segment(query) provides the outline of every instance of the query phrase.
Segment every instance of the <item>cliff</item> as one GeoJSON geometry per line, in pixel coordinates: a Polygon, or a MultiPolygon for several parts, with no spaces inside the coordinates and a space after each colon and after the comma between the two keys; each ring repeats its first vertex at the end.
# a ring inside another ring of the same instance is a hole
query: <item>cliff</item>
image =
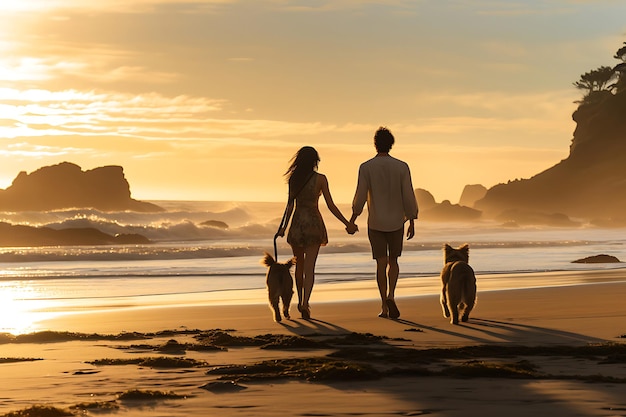
{"type": "Polygon", "coordinates": [[[57,165],[43,167],[29,174],[25,172],[20,172],[11,185],[6,190],[0,190],[0,211],[44,211],[69,208],[92,208],[104,211],[128,211],[149,212],[164,211],[158,206],[153,204],[132,199],[129,185],[120,166],[106,166],[84,171],[77,165],[68,162],[64,162],[57,165]]]}
{"type": "Polygon", "coordinates": [[[475,202],[483,198],[486,194],[487,188],[480,184],[473,184],[469,185],[466,185],[463,190],[459,201],[459,205],[469,207],[474,207],[475,202]]]}
{"type": "Polygon", "coordinates": [[[474,208],[481,210],[489,217],[494,217],[508,210],[549,213],[562,213],[568,216],[601,221],[611,220],[620,224],[626,220],[626,90],[614,95],[610,94],[601,101],[591,104],[582,104],[572,117],[577,124],[568,157],[552,167],[530,178],[497,185],[488,190],[484,197],[475,203],[474,208]]]}

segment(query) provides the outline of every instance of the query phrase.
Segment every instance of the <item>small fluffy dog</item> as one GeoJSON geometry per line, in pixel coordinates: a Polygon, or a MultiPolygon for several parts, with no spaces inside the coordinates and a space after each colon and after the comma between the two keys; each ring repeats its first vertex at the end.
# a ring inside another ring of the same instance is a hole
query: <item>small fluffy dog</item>
{"type": "Polygon", "coordinates": [[[442,288],[441,301],[444,317],[448,318],[451,317],[451,324],[459,324],[459,315],[462,311],[461,321],[467,322],[470,314],[476,302],[476,280],[474,271],[469,264],[469,247],[467,243],[456,249],[447,244],[443,247],[444,255],[444,266],[441,272],[442,288]]]}
{"type": "Polygon", "coordinates": [[[284,263],[278,263],[270,254],[266,252],[262,262],[268,269],[266,276],[266,283],[268,291],[269,302],[274,314],[274,320],[279,323],[282,319],[278,300],[282,298],[283,311],[284,318],[290,318],[289,311],[290,304],[293,294],[293,279],[290,272],[291,267],[297,262],[294,257],[284,263]]]}

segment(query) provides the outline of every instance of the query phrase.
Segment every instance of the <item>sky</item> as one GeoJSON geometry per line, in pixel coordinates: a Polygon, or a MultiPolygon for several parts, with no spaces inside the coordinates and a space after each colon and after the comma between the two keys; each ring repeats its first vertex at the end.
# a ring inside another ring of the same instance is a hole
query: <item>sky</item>
{"type": "Polygon", "coordinates": [[[567,157],[575,126],[571,116],[583,94],[572,85],[587,71],[619,63],[612,57],[626,40],[626,3],[622,0],[537,0],[503,1],[473,0],[183,0],[0,0],[0,188],[8,188],[19,172],[70,161],[86,170],[106,165],[121,165],[129,182],[133,198],[147,200],[284,201],[287,196],[284,174],[291,158],[301,146],[314,146],[321,155],[319,171],[327,176],[335,203],[349,203],[353,197],[359,164],[375,155],[372,136],[379,125],[388,127],[397,139],[390,154],[409,163],[414,187],[429,190],[438,201],[458,202],[465,184],[493,185],[537,174],[567,157]]]}

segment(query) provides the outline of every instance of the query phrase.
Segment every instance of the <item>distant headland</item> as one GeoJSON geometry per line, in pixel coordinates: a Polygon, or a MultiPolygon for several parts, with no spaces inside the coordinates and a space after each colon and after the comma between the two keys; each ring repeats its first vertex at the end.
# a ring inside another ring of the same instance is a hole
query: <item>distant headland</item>
{"type": "MultiPolygon", "coordinates": [[[[29,174],[21,171],[8,188],[0,191],[0,211],[8,212],[25,211],[48,211],[77,208],[82,209],[89,208],[106,212],[125,211],[148,212],[160,212],[165,210],[152,203],[139,201],[131,198],[130,187],[120,166],[106,166],[84,171],[76,164],[64,162],[57,165],[43,167],[29,174]]],[[[58,229],[0,222],[0,247],[21,246],[113,245],[124,244],[150,244],[150,240],[141,235],[132,233],[112,236],[92,227],[58,229]]]]}
{"type": "Polygon", "coordinates": [[[626,226],[626,41],[613,57],[621,62],[613,67],[604,66],[584,74],[574,85],[585,93],[577,109],[572,116],[577,125],[573,135],[569,156],[552,167],[527,179],[519,179],[496,185],[489,189],[474,185],[466,185],[459,205],[451,205],[447,200],[437,205],[425,190],[416,190],[420,211],[424,208],[424,219],[443,220],[471,220],[479,217],[499,220],[510,226],[529,224],[539,224],[555,226],[576,226],[585,221],[600,226],[626,226]],[[469,212],[468,208],[478,210],[469,212]]]}
{"type": "Polygon", "coordinates": [[[519,213],[561,213],[571,217],[587,219],[593,222],[617,222],[626,223],[626,125],[626,91],[622,91],[599,102],[582,104],[573,115],[577,125],[568,157],[552,167],[528,179],[517,180],[495,186],[488,190],[484,197],[476,202],[474,207],[482,211],[489,216],[498,216],[508,211],[515,210],[519,213]]]}
{"type": "Polygon", "coordinates": [[[118,211],[161,212],[162,208],[152,203],[139,201],[131,198],[130,186],[124,175],[123,168],[119,166],[103,166],[91,170],[83,171],[80,166],[69,162],[63,162],[56,165],[43,167],[29,174],[23,171],[19,173],[10,186],[4,190],[0,190],[0,211],[44,211],[73,208],[91,208],[103,211],[118,211]]]}

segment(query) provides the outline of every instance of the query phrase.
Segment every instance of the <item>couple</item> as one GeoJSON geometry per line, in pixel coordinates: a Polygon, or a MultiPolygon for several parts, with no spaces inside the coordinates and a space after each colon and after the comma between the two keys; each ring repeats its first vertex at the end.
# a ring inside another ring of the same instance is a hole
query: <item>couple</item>
{"type": "Polygon", "coordinates": [[[306,320],[310,318],[309,302],[314,282],[315,266],[320,247],[328,243],[327,232],[318,205],[319,196],[323,195],[330,212],[345,225],[347,233],[354,234],[359,230],[354,220],[362,213],[366,200],[368,205],[368,235],[376,265],[376,277],[381,299],[381,310],[379,317],[399,318],[400,313],[395,303],[395,290],[399,274],[398,258],[403,250],[404,223],[408,220],[407,240],[414,236],[414,221],[418,215],[418,208],[413,189],[408,164],[390,156],[389,152],[395,141],[394,136],[387,128],[381,127],[375,133],[373,141],[378,155],[360,165],[357,186],[352,205],[352,216],[348,221],[333,202],[326,177],[316,171],[320,160],[317,151],[311,147],[302,147],[292,159],[286,174],[289,186],[289,197],[286,211],[276,236],[284,236],[289,220],[293,216],[287,238],[296,259],[295,279],[298,298],[298,309],[306,320]]]}

